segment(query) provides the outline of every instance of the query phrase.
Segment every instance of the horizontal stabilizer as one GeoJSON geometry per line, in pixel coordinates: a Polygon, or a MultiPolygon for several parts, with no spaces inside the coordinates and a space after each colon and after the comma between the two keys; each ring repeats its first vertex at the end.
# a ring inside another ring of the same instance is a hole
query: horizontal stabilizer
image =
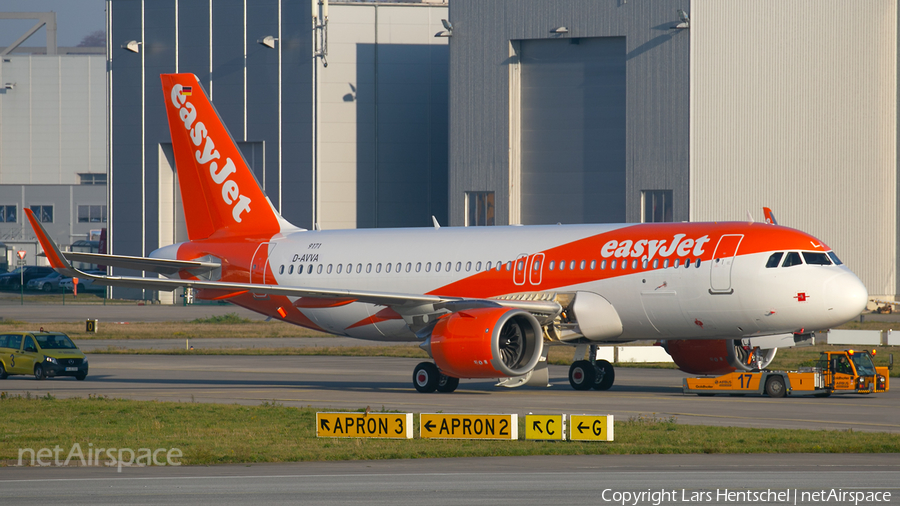
{"type": "Polygon", "coordinates": [[[221,264],[208,262],[177,260],[154,258],[74,252],[66,252],[62,254],[71,262],[81,262],[136,270],[171,275],[183,270],[188,271],[195,276],[218,269],[221,264]]]}

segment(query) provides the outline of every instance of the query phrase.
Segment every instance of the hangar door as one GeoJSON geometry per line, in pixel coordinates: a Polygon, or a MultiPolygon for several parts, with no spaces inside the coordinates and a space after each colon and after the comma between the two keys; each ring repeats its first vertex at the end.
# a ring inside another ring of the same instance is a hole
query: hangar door
{"type": "Polygon", "coordinates": [[[520,41],[518,48],[520,75],[520,139],[521,223],[526,224],[625,222],[626,84],[626,45],[624,36],[520,41]]]}

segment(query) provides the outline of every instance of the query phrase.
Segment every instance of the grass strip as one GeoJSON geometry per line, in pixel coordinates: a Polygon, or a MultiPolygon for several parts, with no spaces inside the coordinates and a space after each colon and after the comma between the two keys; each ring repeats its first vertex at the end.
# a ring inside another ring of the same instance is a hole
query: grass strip
{"type": "MultiPolygon", "coordinates": [[[[315,436],[315,409],[287,407],[269,402],[256,406],[124,400],[93,396],[87,399],[65,399],[0,396],[0,411],[4,412],[5,430],[0,436],[0,462],[15,466],[19,450],[61,447],[64,455],[77,442],[83,449],[92,444],[94,448],[179,448],[183,453],[182,463],[192,465],[273,462],[544,455],[736,453],[900,453],[900,435],[866,432],[695,426],[678,424],[674,418],[658,418],[654,415],[633,417],[615,422],[615,441],[610,443],[516,441],[436,440],[320,439],[315,436]]],[[[524,437],[524,417],[520,417],[519,433],[524,437]]],[[[418,416],[414,432],[418,434],[418,416]]]]}

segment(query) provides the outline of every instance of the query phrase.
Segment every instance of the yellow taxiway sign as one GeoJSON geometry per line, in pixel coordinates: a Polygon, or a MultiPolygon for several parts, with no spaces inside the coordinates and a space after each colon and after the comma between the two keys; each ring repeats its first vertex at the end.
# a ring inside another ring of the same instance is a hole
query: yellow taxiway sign
{"type": "Polygon", "coordinates": [[[613,441],[614,437],[613,420],[613,415],[569,415],[570,439],[574,441],[613,441]]]}
{"type": "Polygon", "coordinates": [[[529,414],[525,416],[525,435],[527,440],[566,440],[566,415],[562,414],[556,415],[537,415],[529,414]]]}
{"type": "Polygon", "coordinates": [[[420,437],[424,439],[429,438],[464,439],[496,439],[513,440],[518,439],[518,422],[516,414],[430,414],[422,413],[420,417],[420,437]]]}
{"type": "Polygon", "coordinates": [[[316,420],[317,437],[374,438],[412,439],[413,435],[413,413],[339,413],[317,412],[316,420]]]}

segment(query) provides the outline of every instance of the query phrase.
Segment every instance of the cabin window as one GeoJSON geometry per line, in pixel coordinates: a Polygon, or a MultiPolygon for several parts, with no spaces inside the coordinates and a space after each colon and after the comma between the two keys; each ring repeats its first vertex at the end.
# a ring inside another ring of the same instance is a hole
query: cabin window
{"type": "Polygon", "coordinates": [[[584,270],[586,265],[586,261],[585,260],[581,260],[580,265],[579,263],[579,268],[580,270],[584,270]]]}
{"type": "Polygon", "coordinates": [[[554,270],[555,268],[555,261],[551,260],[548,265],[549,270],[554,270]]]}
{"type": "Polygon", "coordinates": [[[571,260],[569,266],[570,271],[575,269],[576,262],[575,260],[571,260]]]}
{"type": "Polygon", "coordinates": [[[284,272],[284,265],[281,265],[279,269],[279,274],[283,274],[284,272]]]}
{"type": "Polygon", "coordinates": [[[777,268],[784,254],[783,252],[777,252],[770,255],[766,264],[766,268],[777,268]]]}
{"type": "Polygon", "coordinates": [[[804,252],[802,253],[804,261],[808,265],[831,265],[831,262],[828,257],[827,254],[819,252],[804,252]]]}
{"type": "Polygon", "coordinates": [[[332,264],[328,264],[326,271],[327,274],[331,274],[332,270],[332,264]]]}
{"type": "Polygon", "coordinates": [[[318,264],[316,271],[317,274],[321,274],[323,270],[323,266],[322,264],[318,264]]]}
{"type": "Polygon", "coordinates": [[[663,263],[663,268],[665,269],[669,267],[669,259],[665,259],[663,263]]]}
{"type": "Polygon", "coordinates": [[[353,266],[352,264],[348,263],[346,267],[346,270],[347,274],[352,274],[353,266]]]}
{"type": "Polygon", "coordinates": [[[636,269],[637,267],[637,261],[635,258],[633,261],[632,259],[631,267],[632,269],[636,269]]]}
{"type": "Polygon", "coordinates": [[[395,271],[398,273],[400,273],[401,272],[402,264],[398,262],[396,265],[395,271]]]}
{"type": "Polygon", "coordinates": [[[799,252],[788,252],[785,257],[783,264],[782,262],[782,267],[788,267],[792,266],[801,265],[802,261],[799,252]]]}
{"type": "Polygon", "coordinates": [[[356,273],[361,273],[362,271],[362,264],[360,263],[361,264],[357,264],[356,273]]]}
{"type": "Polygon", "coordinates": [[[380,273],[382,269],[382,264],[380,263],[379,262],[376,266],[376,273],[380,273]]]}
{"type": "Polygon", "coordinates": [[[475,268],[476,272],[481,272],[482,262],[478,261],[480,262],[477,262],[475,268]]]}
{"type": "Polygon", "coordinates": [[[419,261],[416,265],[415,271],[418,272],[420,272],[422,267],[421,261],[420,263],[419,261]]]}
{"type": "Polygon", "coordinates": [[[610,262],[610,268],[611,270],[615,270],[617,267],[618,262],[615,260],[614,260],[610,262]]]}
{"type": "Polygon", "coordinates": [[[486,263],[485,270],[488,271],[492,269],[492,263],[493,262],[489,261],[486,263]]]}
{"type": "Polygon", "coordinates": [[[312,274],[313,268],[313,264],[309,264],[307,270],[307,274],[312,274]]]}
{"type": "Polygon", "coordinates": [[[466,272],[472,271],[471,270],[472,266],[472,262],[470,261],[469,260],[466,264],[466,272]]]}
{"type": "Polygon", "coordinates": [[[372,264],[370,263],[368,263],[366,267],[366,273],[371,273],[372,269],[372,264]]]}
{"type": "Polygon", "coordinates": [[[689,268],[691,264],[691,260],[688,258],[684,260],[684,268],[689,268]]]}
{"type": "Polygon", "coordinates": [[[652,264],[654,269],[657,269],[659,265],[659,259],[654,259],[652,264]]]}
{"type": "Polygon", "coordinates": [[[596,259],[592,260],[590,264],[590,268],[591,270],[595,270],[596,266],[596,259]]]}
{"type": "Polygon", "coordinates": [[[462,268],[462,264],[461,262],[457,262],[456,267],[456,271],[459,272],[460,272],[462,268]]]}
{"type": "Polygon", "coordinates": [[[425,266],[425,270],[426,272],[430,272],[432,264],[430,263],[432,262],[427,262],[425,266]]]}
{"type": "Polygon", "coordinates": [[[294,267],[293,265],[290,265],[288,269],[288,273],[289,275],[293,273],[294,267]]]}
{"type": "Polygon", "coordinates": [[[698,268],[699,268],[701,264],[701,259],[698,258],[695,263],[697,269],[698,268]]]}
{"type": "Polygon", "coordinates": [[[442,265],[441,262],[436,262],[435,265],[435,271],[440,273],[442,265]]]}
{"type": "Polygon", "coordinates": [[[607,265],[607,260],[602,260],[600,265],[600,269],[603,270],[605,270],[607,265]]]}
{"type": "Polygon", "coordinates": [[[645,257],[641,262],[641,265],[643,269],[646,269],[648,265],[648,261],[645,257]]]}
{"type": "Polygon", "coordinates": [[[559,264],[559,269],[560,271],[564,271],[566,268],[566,261],[560,261],[559,264]]]}
{"type": "Polygon", "coordinates": [[[406,266],[406,271],[407,273],[411,272],[412,269],[412,265],[409,261],[406,266]]]}
{"type": "Polygon", "coordinates": [[[301,274],[303,274],[304,268],[305,267],[301,264],[302,265],[298,265],[297,270],[298,275],[301,274]]]}
{"type": "Polygon", "coordinates": [[[337,274],[341,274],[343,269],[343,264],[338,264],[336,268],[336,272],[337,274]]]}
{"type": "Polygon", "coordinates": [[[392,264],[391,263],[387,263],[385,267],[386,273],[390,273],[392,268],[392,264]]]}
{"type": "Polygon", "coordinates": [[[446,262],[445,266],[445,270],[448,272],[452,271],[451,270],[451,262],[446,262]]]}
{"type": "Polygon", "coordinates": [[[506,269],[507,271],[511,271],[512,269],[512,261],[508,261],[506,264],[506,269]]]}

